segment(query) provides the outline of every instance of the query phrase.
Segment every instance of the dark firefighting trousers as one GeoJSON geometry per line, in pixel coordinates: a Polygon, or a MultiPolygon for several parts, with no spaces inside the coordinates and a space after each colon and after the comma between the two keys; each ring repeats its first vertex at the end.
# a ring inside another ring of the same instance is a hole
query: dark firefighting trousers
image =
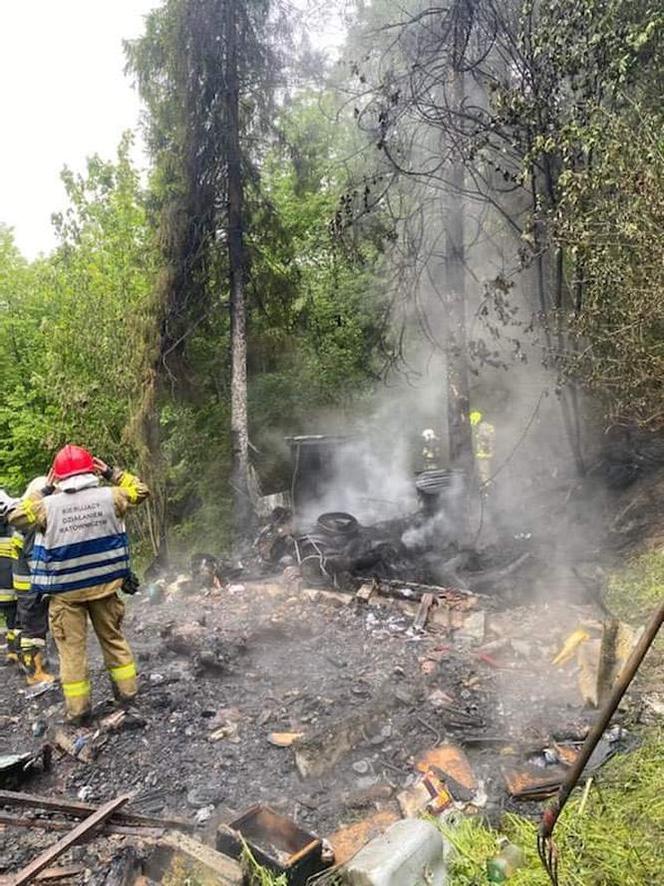
{"type": "Polygon", "coordinates": [[[30,591],[17,591],[18,622],[23,638],[34,640],[45,641],[48,630],[48,604],[49,598],[41,594],[30,591]]]}

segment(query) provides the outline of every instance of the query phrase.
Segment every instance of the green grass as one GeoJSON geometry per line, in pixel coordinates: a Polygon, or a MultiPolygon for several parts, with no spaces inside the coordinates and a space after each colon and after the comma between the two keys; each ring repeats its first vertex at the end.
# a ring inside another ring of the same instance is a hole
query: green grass
{"type": "MultiPolygon", "coordinates": [[[[645,735],[643,745],[632,753],[617,756],[600,770],[597,783],[592,786],[584,812],[580,812],[581,789],[577,789],[557,825],[554,834],[560,857],[560,882],[566,886],[650,886],[664,880],[664,734],[659,730],[645,735]]],[[[496,854],[498,833],[487,828],[478,820],[466,819],[456,830],[442,830],[456,850],[451,879],[452,886],[480,886],[487,883],[486,861],[496,854]]],[[[536,846],[537,823],[512,815],[505,815],[501,831],[525,852],[526,863],[509,881],[512,886],[548,886],[549,880],[539,861],[536,846]]]]}
{"type": "Polygon", "coordinates": [[[613,574],[609,579],[606,600],[609,609],[618,616],[632,623],[644,620],[664,596],[664,550],[657,550],[641,554],[631,559],[623,569],[613,574]]]}
{"type": "Polygon", "coordinates": [[[243,839],[243,850],[240,860],[244,875],[252,886],[287,886],[287,879],[285,874],[276,875],[259,864],[252,853],[247,843],[243,839]]]}

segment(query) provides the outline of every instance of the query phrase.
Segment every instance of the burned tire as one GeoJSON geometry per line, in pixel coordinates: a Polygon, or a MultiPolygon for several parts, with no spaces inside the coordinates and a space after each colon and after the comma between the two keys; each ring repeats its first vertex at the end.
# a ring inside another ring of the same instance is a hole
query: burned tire
{"type": "Polygon", "coordinates": [[[355,535],[359,530],[359,521],[352,515],[345,512],[328,512],[319,516],[317,520],[317,526],[327,534],[334,536],[338,536],[349,537],[355,535]]]}

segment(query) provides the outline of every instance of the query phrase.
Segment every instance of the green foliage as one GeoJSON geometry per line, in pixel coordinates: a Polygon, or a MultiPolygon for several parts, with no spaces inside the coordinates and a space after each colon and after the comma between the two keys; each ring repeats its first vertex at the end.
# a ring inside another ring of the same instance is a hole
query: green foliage
{"type": "MultiPolygon", "coordinates": [[[[130,140],[126,137],[113,164],[93,156],[83,174],[63,173],[70,208],[55,220],[60,245],[50,257],[29,263],[20,256],[7,229],[0,228],[0,483],[18,493],[32,476],[45,472],[55,449],[69,438],[88,445],[113,462],[153,468],[169,502],[165,515],[177,543],[222,549],[230,531],[230,376],[225,207],[225,132],[221,0],[167,0],[147,17],[145,36],[128,47],[130,69],[136,76],[149,113],[148,138],[155,162],[147,190],[129,161],[130,140]],[[146,448],[148,418],[156,434],[146,448]]],[[[284,487],[287,472],[281,439],[287,434],[325,430],[326,414],[343,421],[361,413],[391,354],[394,300],[408,301],[391,276],[388,251],[399,223],[421,235],[439,209],[446,174],[431,172],[424,190],[407,183],[383,200],[388,163],[366,149],[379,142],[403,162],[437,156],[445,139],[440,134],[457,112],[428,104],[456,49],[448,41],[455,28],[434,28],[424,5],[407,28],[393,28],[396,8],[387,1],[361,5],[356,20],[376,37],[367,68],[382,84],[376,95],[346,102],[350,82],[366,92],[366,75],[351,58],[367,51],[360,27],[351,30],[344,60],[329,87],[288,93],[276,76],[284,63],[284,23],[267,0],[243,4],[250,26],[240,53],[244,86],[241,127],[245,146],[249,428],[254,462],[267,493],[284,487]],[[424,102],[406,104],[410,83],[424,102]]],[[[463,150],[478,191],[473,198],[511,213],[521,233],[515,252],[521,270],[548,254],[560,258],[559,293],[549,280],[551,264],[544,268],[548,314],[534,332],[559,330],[553,349],[564,375],[603,397],[609,419],[661,426],[663,419],[664,309],[662,237],[664,152],[661,139],[662,10],[647,0],[556,0],[549,5],[523,0],[497,14],[493,4],[474,4],[472,52],[492,35],[467,81],[483,96],[464,105],[463,150]]],[[[415,251],[404,254],[402,288],[416,293],[425,259],[415,251]]],[[[500,230],[504,315],[510,315],[512,286],[507,234],[500,230]]],[[[417,304],[421,326],[441,322],[417,304]]],[[[464,4],[452,4],[445,22],[464,12],[464,4]]]]}
{"type": "MultiPolygon", "coordinates": [[[[643,745],[632,753],[617,756],[602,769],[598,779],[600,787],[592,787],[584,812],[580,811],[581,789],[577,790],[553,832],[560,857],[560,881],[571,886],[641,886],[659,881],[664,864],[664,846],[660,838],[664,825],[664,800],[661,793],[661,768],[664,757],[664,737],[659,731],[645,735],[643,745]]],[[[457,852],[452,864],[452,882],[457,886],[476,886],[487,883],[486,862],[498,853],[497,833],[486,828],[480,820],[466,819],[458,829],[444,831],[457,852]]],[[[550,881],[539,860],[536,846],[537,824],[515,815],[506,815],[501,828],[506,836],[525,852],[526,864],[512,875],[510,882],[517,886],[548,886],[550,881]]]]}
{"type": "Polygon", "coordinates": [[[564,175],[556,237],[574,257],[575,274],[583,296],[569,324],[582,343],[577,352],[568,356],[567,372],[580,379],[589,390],[602,396],[611,421],[634,422],[655,429],[664,426],[664,397],[661,380],[664,370],[664,250],[661,233],[664,223],[664,143],[661,138],[662,115],[649,113],[644,107],[636,105],[620,117],[601,114],[592,133],[594,160],[585,169],[564,175]]]}
{"type": "Polygon", "coordinates": [[[252,886],[287,886],[287,878],[286,874],[276,875],[260,865],[256,860],[247,843],[243,840],[243,846],[241,858],[241,862],[245,875],[248,879],[248,883],[252,886]]]}
{"type": "Polygon", "coordinates": [[[621,570],[612,574],[609,581],[607,597],[607,604],[610,610],[632,624],[637,624],[649,615],[664,597],[664,551],[656,549],[636,556],[621,570]]]}
{"type": "Polygon", "coordinates": [[[0,354],[4,394],[0,411],[0,482],[18,493],[33,476],[46,473],[55,450],[69,439],[90,447],[113,463],[132,463],[133,453],[124,434],[137,391],[143,339],[141,329],[154,269],[151,238],[138,177],[129,160],[130,138],[121,143],[116,165],[94,157],[89,160],[85,176],[75,176],[66,170],[62,175],[71,205],[66,214],[55,219],[60,245],[53,254],[30,265],[19,256],[6,229],[0,233],[0,354]]]}

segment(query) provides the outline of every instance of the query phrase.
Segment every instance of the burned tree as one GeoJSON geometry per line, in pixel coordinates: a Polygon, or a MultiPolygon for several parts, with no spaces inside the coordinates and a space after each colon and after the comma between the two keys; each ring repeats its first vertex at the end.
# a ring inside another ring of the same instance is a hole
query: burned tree
{"type": "MultiPolygon", "coordinates": [[[[472,476],[474,462],[472,436],[469,418],[470,404],[468,369],[467,365],[465,236],[464,211],[465,171],[463,156],[463,143],[456,148],[450,160],[450,185],[447,217],[445,221],[446,241],[445,255],[446,275],[445,301],[447,308],[447,409],[450,461],[466,470],[468,477],[472,476]]],[[[474,11],[472,3],[467,0],[460,0],[453,27],[451,62],[451,111],[461,117],[465,99],[465,58],[472,27],[474,11]]],[[[463,137],[463,122],[460,122],[461,133],[463,137]]]]}
{"type": "MultiPolygon", "coordinates": [[[[356,115],[362,127],[374,133],[388,168],[396,171],[412,217],[420,216],[419,225],[400,215],[401,230],[410,240],[404,256],[422,266],[445,255],[448,300],[443,299],[452,338],[438,335],[436,345],[483,366],[504,364],[494,343],[501,338],[512,347],[517,360],[525,359],[524,342],[549,372],[561,406],[561,421],[578,473],[585,471],[577,383],[569,368],[576,365],[578,319],[583,311],[586,278],[581,248],[567,239],[563,213],[578,202],[578,184],[595,163],[593,150],[610,114],[629,103],[628,87],[639,57],[648,54],[655,30],[633,3],[616,2],[608,14],[604,3],[561,0],[551,6],[528,0],[499,4],[492,0],[458,0],[449,6],[415,3],[405,12],[376,7],[366,15],[365,28],[372,41],[371,50],[354,66],[358,83],[356,115]],[[500,228],[500,271],[495,278],[485,278],[471,240],[492,239],[492,229],[500,228]],[[463,342],[460,303],[482,304],[480,333],[463,342]],[[434,237],[435,215],[442,194],[446,208],[443,223],[445,246],[441,248],[434,237]],[[523,314],[516,324],[517,294],[523,314]],[[467,291],[461,290],[461,267],[467,291]]],[[[458,420],[464,393],[455,378],[462,370],[459,360],[450,363],[450,454],[469,444],[458,420]]],[[[436,325],[439,319],[430,310],[424,322],[436,325]]]]}
{"type": "Polygon", "coordinates": [[[244,288],[244,247],[243,238],[244,192],[242,170],[242,150],[240,136],[238,37],[239,4],[235,1],[227,2],[226,21],[226,33],[227,49],[225,63],[225,101],[227,121],[226,151],[228,204],[228,245],[231,339],[231,421],[232,477],[236,531],[241,533],[248,526],[250,517],[247,401],[247,366],[246,311],[244,288]]]}

